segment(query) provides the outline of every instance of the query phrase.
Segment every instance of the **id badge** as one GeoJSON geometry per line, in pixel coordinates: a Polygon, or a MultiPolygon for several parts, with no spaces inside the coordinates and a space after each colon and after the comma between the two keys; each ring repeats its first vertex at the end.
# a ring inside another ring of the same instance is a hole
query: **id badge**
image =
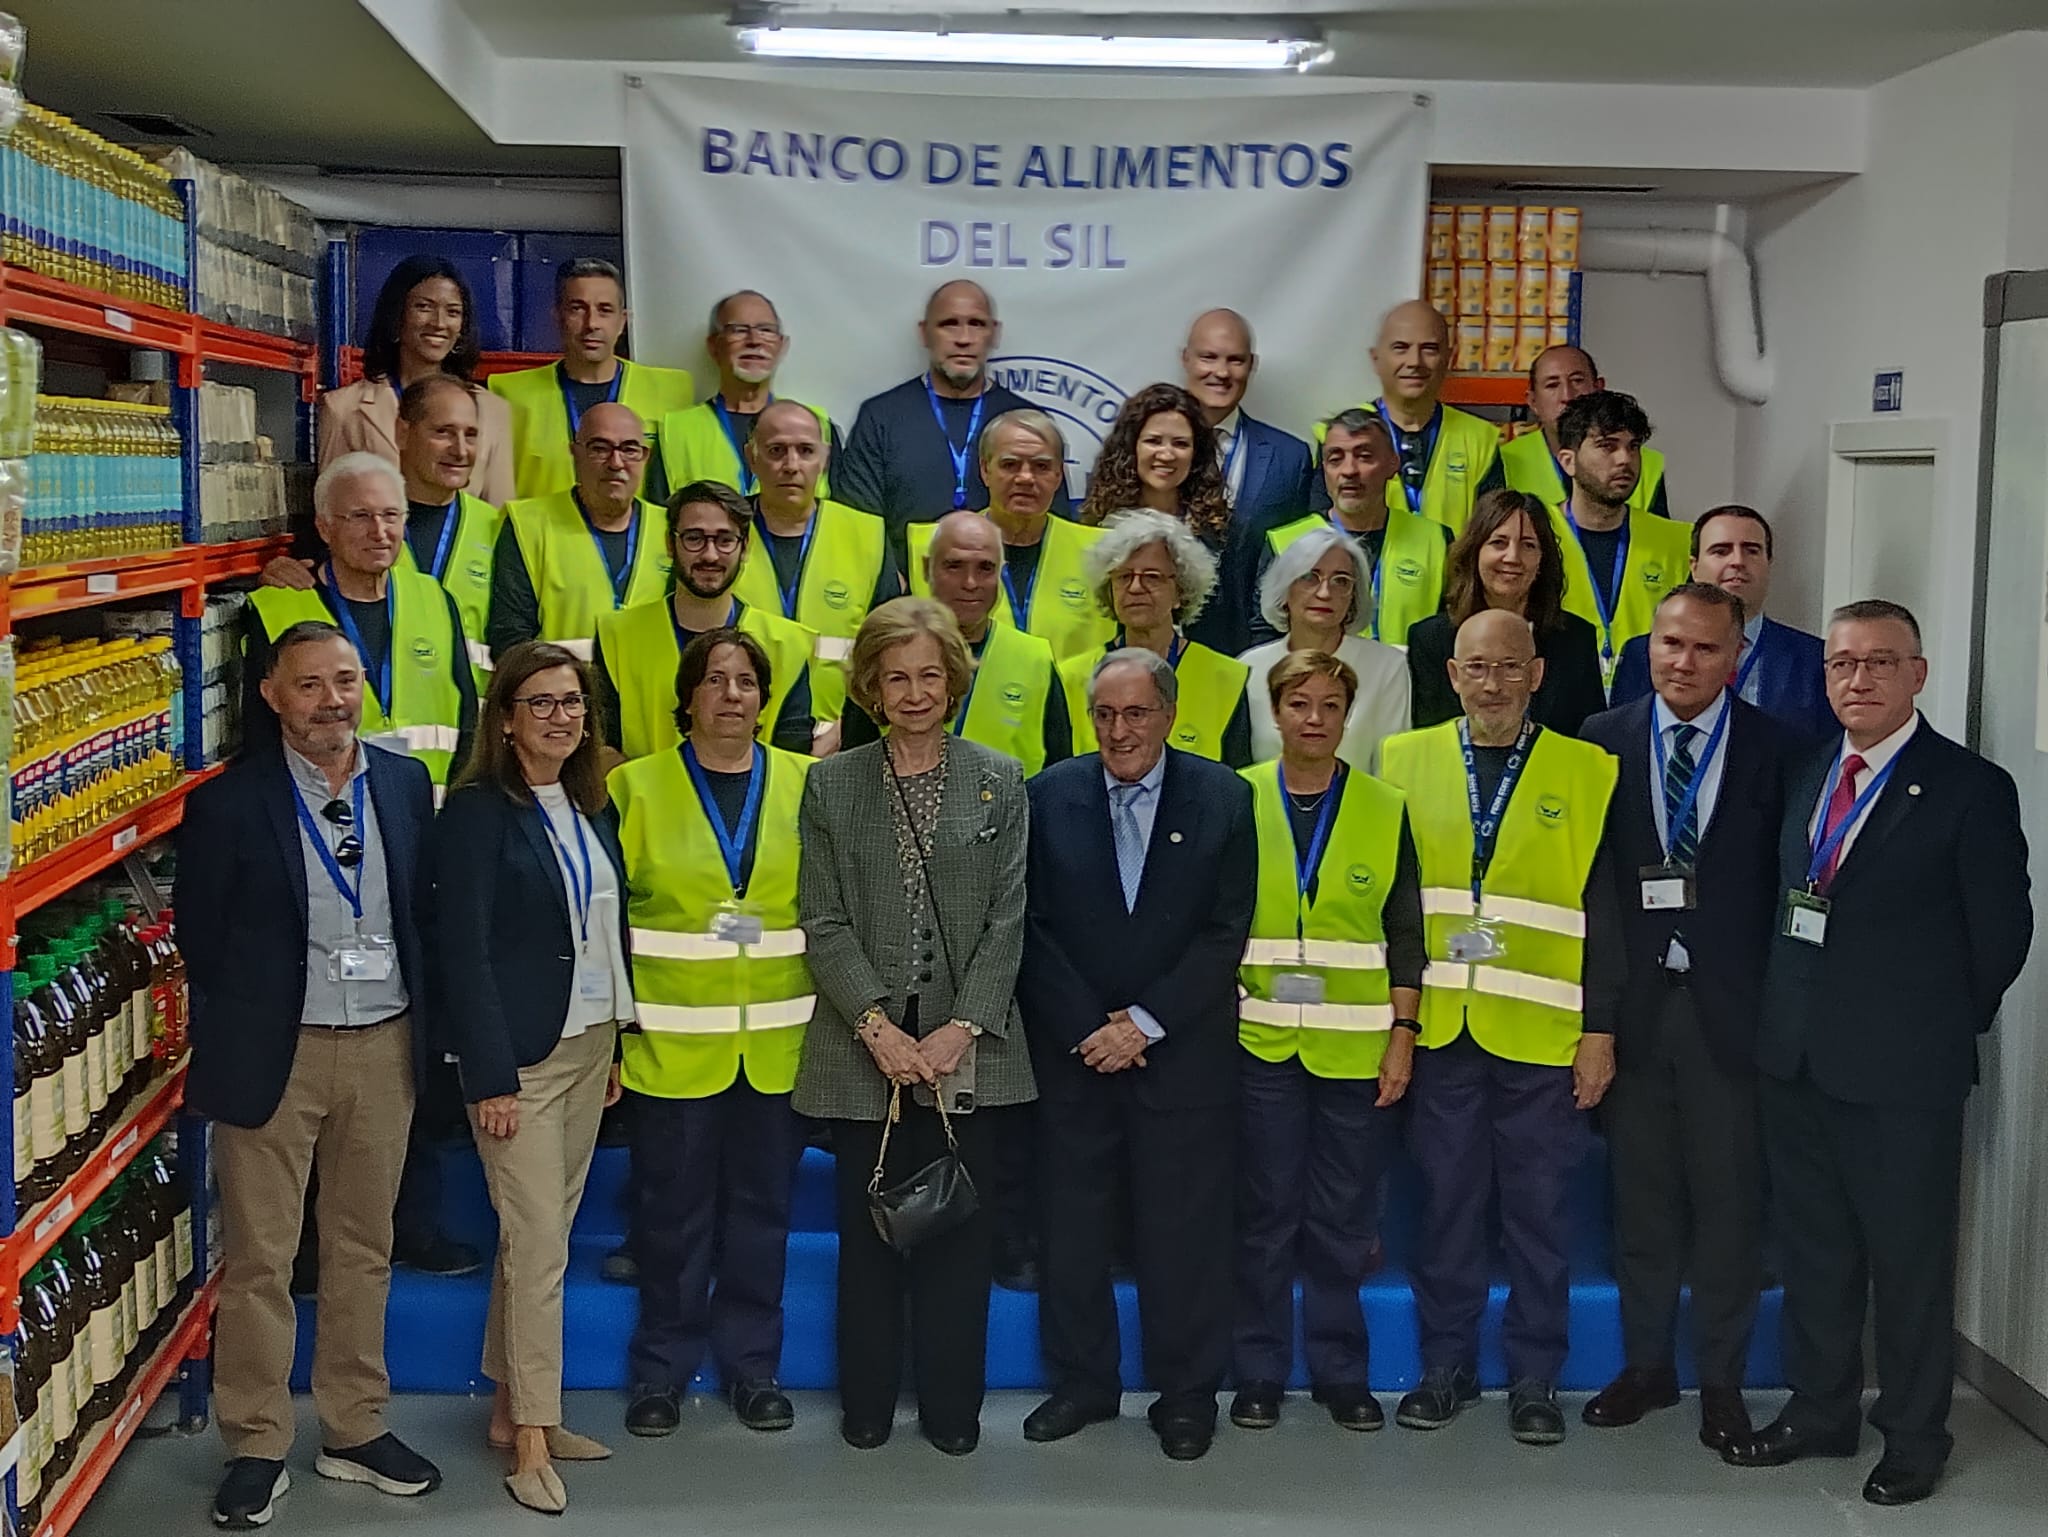
{"type": "Polygon", "coordinates": [[[1696,885],[1694,872],[1681,866],[1643,866],[1639,872],[1641,908],[1645,911],[1690,911],[1696,907],[1696,885]]]}
{"type": "Polygon", "coordinates": [[[850,657],[853,643],[850,638],[820,635],[814,641],[814,656],[819,660],[831,663],[845,663],[850,657]]]}
{"type": "Polygon", "coordinates": [[[337,948],[330,959],[329,980],[337,982],[381,982],[389,980],[394,973],[395,960],[392,946],[388,937],[380,935],[358,935],[351,944],[337,948]]]}
{"type": "Polygon", "coordinates": [[[1809,892],[1794,890],[1787,892],[1784,928],[1782,932],[1786,937],[1817,947],[1824,947],[1827,925],[1831,904],[1829,900],[1809,892]]]}
{"type": "Polygon", "coordinates": [[[1480,918],[1464,928],[1450,934],[1447,945],[1448,959],[1455,963],[1466,964],[1500,960],[1507,955],[1506,939],[1497,926],[1480,918]]]}
{"type": "Polygon", "coordinates": [[[601,950],[586,945],[579,955],[576,975],[578,996],[583,1003],[609,1006],[613,1003],[614,979],[607,958],[601,950]]]}
{"type": "Polygon", "coordinates": [[[744,946],[761,944],[764,932],[763,918],[757,913],[749,912],[740,904],[728,903],[721,906],[714,914],[711,921],[711,936],[719,940],[744,946]]]}
{"type": "Polygon", "coordinates": [[[1321,975],[1310,972],[1282,972],[1275,975],[1273,981],[1273,999],[1278,1003],[1297,1006],[1320,1005],[1325,1001],[1325,980],[1321,975]]]}
{"type": "Polygon", "coordinates": [[[412,749],[403,732],[394,730],[384,732],[363,734],[361,740],[365,743],[400,756],[412,756],[412,749]]]}

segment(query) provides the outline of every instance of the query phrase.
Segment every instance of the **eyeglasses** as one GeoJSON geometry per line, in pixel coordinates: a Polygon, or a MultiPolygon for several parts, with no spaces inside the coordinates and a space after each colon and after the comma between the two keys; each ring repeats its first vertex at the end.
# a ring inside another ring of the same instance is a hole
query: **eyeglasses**
{"type": "Polygon", "coordinates": [[[640,443],[613,443],[606,440],[594,439],[584,443],[584,449],[590,456],[601,461],[616,458],[628,463],[635,463],[645,460],[648,455],[647,445],[640,443]]]}
{"type": "Polygon", "coordinates": [[[1866,669],[1874,682],[1886,682],[1896,677],[1905,659],[1893,653],[1881,653],[1864,657],[1836,656],[1825,659],[1825,669],[1830,681],[1851,681],[1859,668],[1866,669]]]}
{"type": "Polygon", "coordinates": [[[1142,730],[1151,717],[1162,712],[1161,707],[1135,706],[1119,708],[1104,706],[1095,706],[1090,709],[1090,717],[1099,734],[1106,733],[1119,719],[1128,730],[1142,730]]]}
{"type": "Polygon", "coordinates": [[[742,341],[751,337],[770,342],[777,340],[784,334],[778,323],[751,324],[737,323],[724,323],[718,329],[727,340],[742,341]]]}
{"type": "Polygon", "coordinates": [[[1320,590],[1326,587],[1334,594],[1345,595],[1355,591],[1357,583],[1355,575],[1350,572],[1340,572],[1332,574],[1322,574],[1310,571],[1296,578],[1295,584],[1312,590],[1320,590]]]}
{"type": "Polygon", "coordinates": [[[347,830],[333,850],[335,862],[343,868],[353,868],[362,862],[364,855],[364,845],[354,830],[354,816],[351,804],[346,800],[338,798],[325,804],[321,810],[322,817],[333,826],[347,830]]]}
{"type": "Polygon", "coordinates": [[[558,713],[569,719],[580,718],[586,713],[587,696],[578,691],[558,696],[545,694],[514,697],[510,702],[515,707],[523,706],[535,720],[551,719],[558,713]]]}
{"type": "Polygon", "coordinates": [[[1135,590],[1148,590],[1176,580],[1172,573],[1141,568],[1137,569],[1121,569],[1112,573],[1113,582],[1135,590]]]}
{"type": "Polygon", "coordinates": [[[691,553],[699,553],[709,547],[722,554],[731,553],[740,546],[740,536],[732,530],[709,531],[698,529],[690,529],[677,534],[677,543],[684,550],[691,553]]]}
{"type": "Polygon", "coordinates": [[[333,515],[336,521],[350,528],[359,530],[373,526],[403,527],[408,513],[400,509],[387,509],[371,510],[357,509],[333,515]]]}
{"type": "Polygon", "coordinates": [[[1467,683],[1482,684],[1490,677],[1505,683],[1522,683],[1529,677],[1530,663],[1522,661],[1507,661],[1491,663],[1473,660],[1455,662],[1460,675],[1467,683]]]}

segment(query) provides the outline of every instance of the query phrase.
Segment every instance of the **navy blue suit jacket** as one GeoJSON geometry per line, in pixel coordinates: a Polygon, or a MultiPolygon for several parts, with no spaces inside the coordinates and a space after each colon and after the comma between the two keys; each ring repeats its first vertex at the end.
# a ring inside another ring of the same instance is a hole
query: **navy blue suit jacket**
{"type": "MultiPolygon", "coordinates": [[[[1822,640],[1816,636],[1765,618],[1757,641],[1757,707],[1812,741],[1837,738],[1841,728],[1826,698],[1822,640]]],[[[1649,696],[1652,691],[1648,663],[1648,637],[1636,637],[1625,644],[1618,660],[1609,701],[1616,706],[1649,696]]]]}
{"type": "Polygon", "coordinates": [[[1305,512],[1316,461],[1307,442],[1241,412],[1239,432],[1243,441],[1244,469],[1241,488],[1233,509],[1233,522],[1241,529],[1262,529],[1277,521],[1286,521],[1305,512]]]}
{"type": "Polygon", "coordinates": [[[1016,990],[1040,1092],[1046,1100],[1076,1101],[1104,1092],[1124,1092],[1148,1110],[1173,1110],[1234,1104],[1238,1078],[1237,973],[1252,920],[1257,885],[1256,847],[1249,787],[1233,770],[1170,748],[1134,912],[1126,910],[1112,837],[1102,760],[1093,752],[1049,767],[1026,783],[1030,801],[1025,952],[1016,990]],[[1111,1012],[1136,1004],[1148,1009],[1166,1033],[1147,1053],[1147,1066],[1106,1076],[1086,1067],[1075,1050],[1106,1022],[1111,1012]]]}
{"type": "MultiPolygon", "coordinates": [[[[179,944],[186,961],[191,995],[191,1056],[186,1099],[191,1109],[232,1125],[253,1129],[271,1119],[287,1085],[300,1033],[307,981],[308,875],[281,741],[249,747],[221,776],[198,787],[187,800],[179,833],[174,894],[179,944]]],[[[365,744],[370,796],[383,849],[399,969],[409,994],[415,1069],[424,1069],[432,1032],[416,893],[424,837],[434,814],[431,782],[424,764],[365,744]]]]}

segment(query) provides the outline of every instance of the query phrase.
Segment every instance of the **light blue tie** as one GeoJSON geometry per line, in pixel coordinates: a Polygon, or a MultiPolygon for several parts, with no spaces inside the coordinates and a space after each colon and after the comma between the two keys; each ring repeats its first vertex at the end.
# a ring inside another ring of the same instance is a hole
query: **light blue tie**
{"type": "Polygon", "coordinates": [[[1143,784],[1115,785],[1111,791],[1111,816],[1113,837],[1127,912],[1134,910],[1145,858],[1145,848],[1135,812],[1136,799],[1147,791],[1143,784]]]}

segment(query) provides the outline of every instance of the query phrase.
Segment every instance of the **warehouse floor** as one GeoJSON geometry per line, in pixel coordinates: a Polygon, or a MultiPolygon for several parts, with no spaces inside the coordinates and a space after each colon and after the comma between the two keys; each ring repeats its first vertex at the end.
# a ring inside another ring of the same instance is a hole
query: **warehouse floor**
{"type": "MultiPolygon", "coordinates": [[[[1573,1431],[1563,1448],[1534,1451],[1509,1442],[1499,1394],[1441,1433],[1345,1434],[1297,1395],[1278,1430],[1257,1435],[1222,1427],[1214,1452],[1195,1465],[1168,1464],[1142,1421],[1143,1397],[1127,1397],[1124,1418],[1054,1446],[1027,1446],[1018,1428],[1037,1395],[1010,1392],[990,1398],[979,1452],[950,1460],[924,1444],[907,1409],[886,1449],[858,1454],[839,1441],[831,1396],[799,1394],[797,1428],[777,1436],[745,1432],[718,1401],[693,1399],[680,1432],[666,1441],[636,1441],[619,1431],[620,1396],[585,1392],[569,1399],[570,1423],[616,1446],[611,1462],[563,1468],[572,1506],[553,1530],[611,1534],[715,1532],[724,1537],[997,1537],[1054,1532],[1080,1537],[1229,1537],[1268,1530],[1294,1537],[1354,1537],[1362,1529],[1393,1533],[1711,1534],[1716,1537],[1878,1533],[1890,1528],[1955,1537],[2038,1537],[2048,1500],[2048,1449],[1974,1394],[1959,1397],[1953,1422],[1959,1446],[1941,1494],[1913,1513],[1879,1511],[1860,1500],[1860,1484],[1880,1450],[1872,1432],[1860,1457],[1747,1474],[1728,1469],[1696,1445],[1692,1401],[1628,1431],[1595,1433],[1576,1423],[1582,1395],[1568,1401],[1573,1431]]],[[[362,1537],[405,1531],[457,1537],[546,1529],[551,1523],[516,1507],[500,1486],[505,1464],[482,1446],[487,1404],[454,1396],[404,1396],[393,1406],[391,1425],[444,1467],[445,1488],[421,1500],[398,1500],[321,1480],[310,1471],[318,1431],[302,1398],[300,1446],[291,1463],[294,1485],[270,1530],[284,1537],[362,1537]]],[[[133,1445],[75,1530],[82,1537],[164,1537],[205,1532],[222,1449],[213,1433],[133,1445]]],[[[1778,1395],[1755,1394],[1752,1407],[1768,1413],[1778,1395]]]]}

